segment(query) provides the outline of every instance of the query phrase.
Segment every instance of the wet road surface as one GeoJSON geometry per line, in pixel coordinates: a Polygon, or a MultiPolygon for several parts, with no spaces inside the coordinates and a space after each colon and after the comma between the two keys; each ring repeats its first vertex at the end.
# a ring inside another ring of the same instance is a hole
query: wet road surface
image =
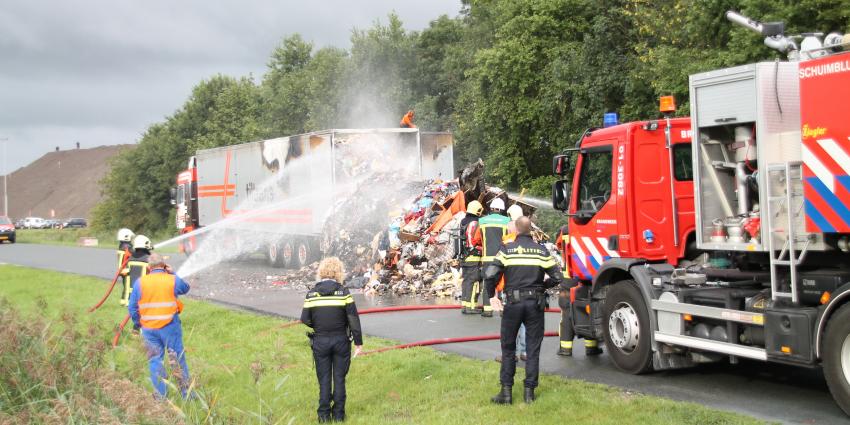
{"type": "MultiPolygon", "coordinates": [[[[833,402],[819,369],[809,369],[757,362],[743,361],[737,365],[723,363],[682,370],[634,376],[619,372],[605,355],[587,358],[583,355],[580,341],[574,358],[556,357],[557,338],[545,338],[541,355],[541,371],[548,373],[616,386],[634,391],[703,404],[711,407],[739,412],[767,420],[801,424],[846,424],[850,421],[833,402]]],[[[267,267],[259,260],[243,263],[225,263],[190,278],[194,297],[264,313],[293,318],[299,317],[304,293],[291,288],[289,283],[271,286],[266,277],[275,275],[276,270],[267,267]]],[[[461,316],[457,310],[433,310],[429,311],[364,315],[362,319],[365,334],[408,342],[435,338],[467,336],[498,333],[499,317],[461,316]]],[[[107,249],[21,244],[5,244],[0,247],[0,262],[112,279],[115,252],[107,249]]],[[[436,346],[434,348],[490,361],[500,354],[498,340],[436,346]]],[[[355,295],[359,308],[395,304],[410,304],[416,301],[432,303],[436,300],[396,299],[355,295]]],[[[558,314],[547,314],[546,330],[557,330],[558,314]]],[[[171,254],[168,261],[178,269],[184,258],[181,254],[171,254]]],[[[493,376],[493,390],[497,390],[497,377],[493,376]]],[[[444,303],[451,301],[442,299],[435,302],[444,303]]],[[[518,371],[518,383],[523,373],[518,371]]],[[[545,398],[545,388],[541,392],[545,398]]]]}

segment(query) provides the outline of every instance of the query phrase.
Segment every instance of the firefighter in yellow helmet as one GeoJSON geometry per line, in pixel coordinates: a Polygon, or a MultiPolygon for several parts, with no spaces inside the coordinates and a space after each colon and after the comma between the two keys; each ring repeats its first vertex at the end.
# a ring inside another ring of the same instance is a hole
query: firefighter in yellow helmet
{"type": "Polygon", "coordinates": [[[476,309],[476,301],[474,297],[474,288],[481,280],[481,248],[472,242],[478,228],[478,221],[483,211],[483,207],[481,203],[477,201],[473,201],[468,204],[465,217],[461,220],[460,227],[460,255],[462,275],[462,284],[461,289],[462,305],[461,314],[474,314],[479,312],[476,309]]]}
{"type": "MultiPolygon", "coordinates": [[[[481,270],[485,270],[494,261],[499,250],[502,245],[502,239],[507,233],[507,227],[510,220],[505,214],[505,203],[503,199],[499,198],[494,198],[490,204],[490,214],[480,219],[478,229],[474,238],[473,242],[481,245],[481,270]]],[[[479,285],[474,289],[473,299],[476,300],[481,294],[483,306],[482,317],[493,317],[493,310],[490,304],[490,299],[484,292],[483,285],[479,285]]]]}
{"type": "MultiPolygon", "coordinates": [[[[148,275],[148,260],[153,248],[152,244],[149,238],[143,235],[138,235],[134,237],[132,246],[133,250],[128,264],[130,281],[135,282],[142,277],[148,275]]],[[[122,296],[122,300],[129,302],[132,290],[125,287],[125,291],[122,296]]],[[[134,332],[139,330],[138,324],[134,322],[134,332]]]]}
{"type": "Polygon", "coordinates": [[[130,290],[132,283],[129,276],[129,268],[127,264],[133,250],[132,243],[135,235],[131,229],[123,228],[118,231],[117,235],[118,247],[116,251],[117,257],[117,272],[122,280],[123,286],[122,296],[119,302],[121,306],[127,306],[129,297],[130,290]]]}

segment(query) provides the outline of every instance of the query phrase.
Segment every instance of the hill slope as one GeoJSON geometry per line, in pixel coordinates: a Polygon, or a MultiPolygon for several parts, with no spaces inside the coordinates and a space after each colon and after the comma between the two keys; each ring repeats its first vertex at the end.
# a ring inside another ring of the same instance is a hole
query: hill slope
{"type": "MultiPolygon", "coordinates": [[[[102,198],[99,182],[109,170],[109,159],[122,150],[133,148],[135,145],[115,145],[86,149],[80,149],[50,152],[28,165],[15,171],[8,176],[9,204],[9,215],[15,219],[31,216],[50,218],[52,210],[56,219],[75,217],[89,218],[92,209],[102,198]]],[[[0,178],[0,216],[3,212],[2,207],[3,186],[0,178]]]]}

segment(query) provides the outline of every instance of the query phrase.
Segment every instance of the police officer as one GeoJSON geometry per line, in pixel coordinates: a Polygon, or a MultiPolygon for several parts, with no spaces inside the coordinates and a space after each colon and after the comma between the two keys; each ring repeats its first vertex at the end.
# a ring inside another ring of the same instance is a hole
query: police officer
{"type": "MultiPolygon", "coordinates": [[[[133,239],[132,247],[133,251],[127,265],[129,269],[128,275],[131,282],[135,282],[142,277],[148,274],[148,260],[153,248],[150,239],[143,235],[136,235],[133,239]]],[[[122,303],[128,303],[130,298],[131,290],[125,287],[122,296],[122,303]]],[[[141,328],[134,321],[134,331],[138,332],[141,328]]]]}
{"type": "Polygon", "coordinates": [[[461,294],[462,302],[461,314],[474,314],[479,312],[476,308],[475,286],[481,281],[481,249],[472,242],[478,229],[478,221],[483,211],[483,207],[480,202],[474,200],[468,204],[465,217],[461,220],[460,227],[461,233],[459,236],[461,240],[461,248],[460,252],[462,276],[461,294]]]}
{"type": "MultiPolygon", "coordinates": [[[[499,250],[502,245],[502,240],[507,233],[507,227],[510,219],[504,215],[505,209],[505,202],[500,198],[494,198],[490,204],[490,214],[484,217],[479,220],[479,229],[473,242],[482,246],[481,267],[482,271],[487,269],[488,265],[493,263],[499,250]]],[[[478,288],[473,296],[476,301],[480,292],[482,296],[483,310],[482,317],[492,317],[493,313],[489,298],[484,291],[484,288],[478,288]]]]}
{"type": "MultiPolygon", "coordinates": [[[[559,286],[558,304],[561,311],[561,317],[559,327],[559,347],[557,354],[561,356],[572,356],[573,342],[575,335],[572,318],[571,301],[571,289],[578,285],[575,279],[566,278],[559,286]]],[[[569,255],[567,251],[569,243],[569,236],[566,228],[562,228],[557,239],[557,246],[562,254],[565,268],[562,275],[569,277],[569,255]]],[[[603,352],[596,339],[584,339],[585,355],[588,356],[598,355],[603,352]]]]}
{"type": "Polygon", "coordinates": [[[519,327],[524,324],[527,330],[527,348],[526,377],[524,383],[524,401],[529,404],[535,400],[534,390],[538,384],[540,350],[544,334],[544,310],[546,306],[545,289],[559,285],[563,278],[557,262],[541,244],[535,242],[531,236],[531,221],[526,217],[521,217],[516,222],[518,236],[514,241],[506,244],[500,249],[494,261],[485,270],[485,287],[491,303],[497,309],[503,309],[501,325],[501,337],[502,359],[500,372],[501,392],[491,399],[496,404],[512,404],[512,389],[516,366],[516,340],[519,327]],[[495,295],[496,283],[504,274],[506,303],[503,308],[501,302],[495,295]],[[551,278],[544,282],[544,274],[551,278]]]}
{"type": "Polygon", "coordinates": [[[317,277],[320,281],[307,293],[300,320],[309,327],[313,328],[313,332],[309,333],[319,386],[319,406],[317,411],[319,422],[329,422],[333,413],[333,421],[344,421],[346,396],[345,379],[349,369],[351,357],[351,339],[355,345],[355,358],[362,350],[362,334],[356,306],[350,293],[342,285],[344,278],[343,265],[337,257],[323,259],[318,268],[317,277]],[[334,402],[331,407],[331,396],[334,402]]]}
{"type": "Polygon", "coordinates": [[[117,272],[121,277],[123,284],[122,296],[119,302],[120,305],[127,306],[132,283],[129,274],[129,267],[125,263],[131,255],[132,247],[132,242],[135,236],[132,230],[125,228],[123,228],[118,231],[117,235],[118,247],[116,251],[117,257],[117,272]]]}

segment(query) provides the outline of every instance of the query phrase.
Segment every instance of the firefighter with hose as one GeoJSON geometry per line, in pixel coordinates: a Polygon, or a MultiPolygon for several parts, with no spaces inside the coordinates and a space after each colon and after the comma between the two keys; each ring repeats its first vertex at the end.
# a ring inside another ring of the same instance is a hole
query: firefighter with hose
{"type": "MultiPolygon", "coordinates": [[[[561,317],[559,327],[559,348],[557,352],[558,355],[567,357],[572,356],[573,350],[573,341],[575,337],[573,326],[571,307],[571,292],[577,285],[575,279],[569,279],[568,258],[563,258],[565,269],[563,273],[566,278],[559,286],[558,302],[561,313],[561,317]]],[[[597,339],[584,338],[585,356],[592,356],[601,354],[602,350],[597,339]]],[[[557,246],[561,253],[567,253],[567,246],[569,242],[569,236],[565,227],[560,230],[557,240],[557,246]]]]}
{"type": "Polygon", "coordinates": [[[483,211],[483,207],[479,201],[472,201],[467,206],[465,217],[461,220],[459,237],[461,244],[459,255],[460,256],[462,273],[461,296],[461,314],[474,314],[479,313],[476,309],[475,287],[481,280],[481,249],[472,242],[477,231],[479,219],[483,211]]]}
{"type": "Polygon", "coordinates": [[[301,316],[301,322],[314,330],[308,334],[312,349],[319,386],[319,406],[317,410],[319,422],[344,421],[346,396],[345,379],[349,369],[352,356],[351,349],[352,339],[355,345],[354,358],[362,351],[363,342],[358,312],[351,294],[342,284],[344,280],[344,268],[342,263],[337,257],[329,257],[320,262],[317,272],[318,283],[307,293],[301,316]]]}
{"type": "Polygon", "coordinates": [[[526,326],[527,346],[526,377],[524,383],[524,401],[529,404],[535,400],[535,389],[538,385],[539,371],[539,356],[544,334],[544,311],[547,304],[545,290],[560,284],[563,278],[557,262],[542,245],[534,241],[531,235],[532,223],[528,217],[521,217],[516,221],[517,235],[515,240],[502,246],[492,263],[486,267],[484,280],[486,290],[493,308],[503,311],[500,335],[502,354],[500,373],[501,391],[490,400],[498,404],[511,404],[516,362],[516,339],[521,324],[526,326]],[[505,277],[505,304],[495,295],[496,286],[501,276],[505,277]],[[543,280],[547,274],[549,279],[543,280]]]}
{"type": "Polygon", "coordinates": [[[134,281],[129,303],[128,310],[135,327],[141,328],[148,359],[151,379],[157,398],[164,399],[167,393],[167,386],[165,381],[168,377],[164,367],[165,356],[168,355],[170,364],[176,364],[179,370],[172,371],[176,386],[180,389],[184,398],[189,387],[189,373],[183,345],[181,322],[179,316],[183,309],[183,304],[177,297],[188,293],[191,287],[182,279],[173,273],[160,254],[152,253],[147,259],[151,269],[149,273],[142,276],[134,281]]]}
{"type": "Polygon", "coordinates": [[[132,243],[135,235],[131,229],[123,228],[117,232],[117,240],[119,244],[116,251],[117,257],[117,264],[118,270],[117,272],[122,280],[123,286],[122,296],[119,302],[120,305],[127,306],[132,282],[129,275],[129,267],[126,266],[133,250],[132,243]]]}
{"type": "MultiPolygon", "coordinates": [[[[127,264],[129,271],[129,280],[134,283],[142,277],[148,274],[149,258],[153,249],[152,243],[149,238],[143,235],[136,235],[133,239],[132,247],[133,249],[130,259],[127,264]]],[[[122,296],[122,300],[130,300],[131,296],[131,288],[125,287],[122,296]]],[[[134,321],[134,326],[133,331],[138,333],[139,329],[138,323],[134,321]]]]}
{"type": "MultiPolygon", "coordinates": [[[[502,239],[507,233],[507,226],[510,220],[505,214],[505,202],[500,198],[495,198],[490,203],[490,214],[482,218],[478,221],[479,225],[472,243],[481,246],[482,253],[481,260],[481,270],[485,271],[489,265],[493,263],[499,250],[502,245],[502,239]]],[[[483,307],[482,317],[493,317],[493,309],[490,304],[490,300],[483,288],[479,286],[475,288],[473,295],[473,300],[477,301],[478,295],[481,294],[483,307]]]]}

